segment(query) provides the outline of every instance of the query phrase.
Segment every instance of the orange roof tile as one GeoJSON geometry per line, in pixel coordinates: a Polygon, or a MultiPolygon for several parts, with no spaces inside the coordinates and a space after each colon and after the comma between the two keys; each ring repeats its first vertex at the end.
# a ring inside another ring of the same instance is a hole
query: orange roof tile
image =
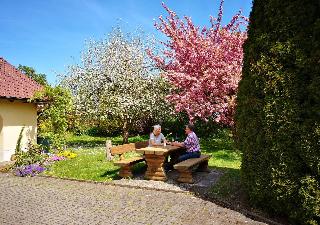
{"type": "Polygon", "coordinates": [[[0,97],[11,98],[26,99],[32,97],[34,93],[42,88],[42,86],[21,72],[1,57],[0,58],[0,97]]]}

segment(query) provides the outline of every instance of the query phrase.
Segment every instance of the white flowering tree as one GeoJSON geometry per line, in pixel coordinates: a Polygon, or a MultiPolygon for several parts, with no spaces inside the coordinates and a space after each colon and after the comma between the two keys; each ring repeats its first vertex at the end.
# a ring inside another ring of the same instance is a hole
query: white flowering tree
{"type": "Polygon", "coordinates": [[[171,112],[171,106],[165,101],[165,97],[169,92],[169,88],[168,84],[164,79],[160,77],[158,71],[154,69],[151,62],[146,53],[146,49],[151,47],[150,41],[143,40],[143,35],[140,33],[134,36],[122,32],[120,28],[116,28],[103,40],[98,41],[92,40],[88,41],[86,49],[82,54],[81,64],[70,66],[67,74],[62,81],[63,85],[69,88],[75,97],[75,106],[77,113],[83,117],[98,121],[112,121],[112,123],[122,128],[123,134],[123,143],[127,142],[130,129],[147,120],[160,120],[171,112]]]}

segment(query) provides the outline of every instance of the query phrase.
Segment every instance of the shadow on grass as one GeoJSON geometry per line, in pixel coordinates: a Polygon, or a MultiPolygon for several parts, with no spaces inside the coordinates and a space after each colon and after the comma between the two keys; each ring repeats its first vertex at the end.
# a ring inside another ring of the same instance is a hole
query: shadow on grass
{"type": "MultiPolygon", "coordinates": [[[[135,164],[132,168],[132,172],[134,176],[139,176],[143,175],[146,171],[147,167],[146,163],[142,162],[135,164]]],[[[102,175],[101,173],[100,177],[105,178],[110,178],[114,180],[118,180],[123,178],[119,176],[119,172],[120,168],[117,169],[110,170],[106,170],[102,175]]]]}
{"type": "Polygon", "coordinates": [[[145,162],[142,162],[135,164],[132,169],[133,175],[134,173],[134,176],[138,175],[142,175],[146,172],[147,168],[147,166],[145,162]]]}
{"type": "Polygon", "coordinates": [[[115,179],[119,179],[118,173],[119,169],[114,169],[112,170],[108,170],[104,172],[104,173],[99,176],[101,177],[105,177],[115,179]]]}
{"type": "Polygon", "coordinates": [[[226,168],[215,167],[211,167],[211,170],[212,169],[223,172],[223,174],[215,184],[215,185],[211,187],[209,192],[208,194],[212,197],[232,203],[249,205],[248,204],[248,199],[246,194],[242,186],[241,182],[240,173],[240,169],[226,168]]]}
{"type": "Polygon", "coordinates": [[[248,205],[248,199],[243,188],[241,184],[240,172],[240,168],[242,155],[240,151],[236,149],[232,137],[230,130],[223,130],[209,138],[201,139],[201,148],[203,153],[206,154],[211,155],[209,162],[209,168],[218,171],[222,173],[221,177],[214,184],[207,193],[205,197],[209,197],[209,198],[222,201],[232,205],[248,205]]]}
{"type": "Polygon", "coordinates": [[[211,156],[210,160],[209,161],[209,166],[213,167],[230,168],[238,169],[240,168],[241,160],[241,152],[235,148],[233,139],[232,138],[230,131],[220,131],[222,132],[216,134],[209,138],[201,139],[200,142],[201,150],[203,154],[206,154],[211,156]]]}

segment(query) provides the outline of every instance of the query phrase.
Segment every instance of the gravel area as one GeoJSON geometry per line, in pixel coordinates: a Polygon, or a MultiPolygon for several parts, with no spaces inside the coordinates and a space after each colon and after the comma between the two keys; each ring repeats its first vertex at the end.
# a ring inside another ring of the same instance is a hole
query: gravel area
{"type": "Polygon", "coordinates": [[[218,179],[222,174],[220,171],[210,170],[210,172],[197,172],[193,174],[194,180],[195,181],[193,184],[179,183],[176,181],[179,175],[176,170],[172,170],[167,173],[168,180],[165,182],[161,181],[145,180],[143,174],[135,174],[133,178],[127,179],[123,179],[111,181],[111,183],[123,185],[127,186],[149,188],[160,190],[168,190],[172,191],[183,192],[191,190],[199,192],[203,194],[210,190],[211,187],[216,183],[218,179]]]}
{"type": "Polygon", "coordinates": [[[57,224],[61,225],[68,224],[146,224],[179,224],[188,225],[199,224],[203,225],[240,224],[264,224],[250,219],[239,213],[219,206],[211,202],[196,197],[187,193],[177,193],[169,191],[164,191],[125,187],[100,183],[81,182],[43,177],[24,178],[18,177],[8,174],[0,173],[0,225],[20,225],[46,224],[51,225],[57,224]]]}

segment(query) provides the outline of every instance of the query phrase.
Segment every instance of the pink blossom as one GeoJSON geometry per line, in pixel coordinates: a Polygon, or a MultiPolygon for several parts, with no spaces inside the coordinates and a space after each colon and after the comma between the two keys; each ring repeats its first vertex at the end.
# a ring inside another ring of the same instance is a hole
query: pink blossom
{"type": "Polygon", "coordinates": [[[170,39],[166,42],[160,42],[166,47],[162,52],[163,56],[154,55],[152,51],[148,51],[149,56],[153,59],[159,69],[164,70],[163,74],[174,88],[170,95],[167,96],[167,100],[174,104],[177,112],[184,111],[188,114],[191,121],[196,118],[200,118],[205,120],[214,115],[216,122],[233,125],[233,118],[236,95],[239,81],[241,77],[243,58],[243,50],[242,46],[247,36],[246,32],[239,31],[239,27],[243,24],[247,24],[248,19],[241,15],[241,11],[234,15],[229,24],[222,26],[221,24],[223,13],[223,0],[221,0],[220,9],[218,14],[218,18],[210,17],[211,27],[207,28],[205,27],[201,28],[193,24],[191,18],[187,17],[181,19],[163,3],[163,6],[168,13],[168,17],[164,18],[160,16],[159,21],[155,23],[155,27],[170,39]]]}

